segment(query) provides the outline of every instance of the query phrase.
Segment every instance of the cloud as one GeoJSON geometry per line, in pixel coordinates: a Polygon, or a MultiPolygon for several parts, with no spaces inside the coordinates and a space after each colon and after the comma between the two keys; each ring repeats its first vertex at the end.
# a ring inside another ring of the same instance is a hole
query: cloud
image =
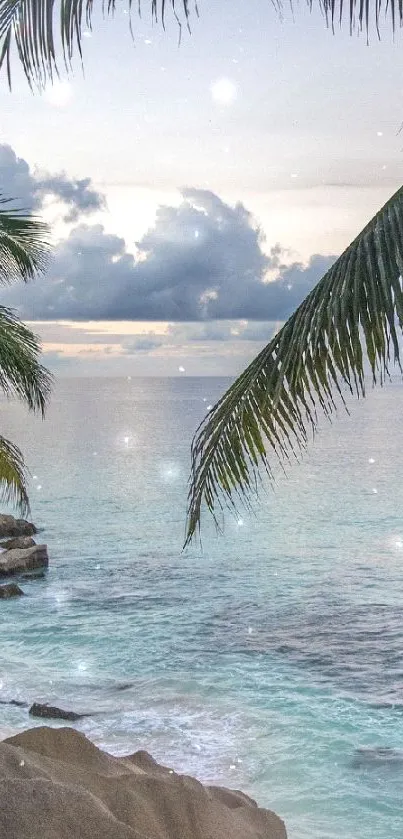
{"type": "Polygon", "coordinates": [[[237,321],[232,320],[228,321],[210,321],[199,323],[182,323],[170,324],[165,336],[160,336],[160,342],[173,343],[215,342],[234,341],[248,341],[266,343],[270,340],[276,330],[276,325],[271,322],[259,322],[255,321],[249,322],[245,320],[237,321]]]}
{"type": "Polygon", "coordinates": [[[123,346],[126,353],[130,355],[139,352],[146,353],[158,348],[167,343],[171,343],[170,341],[159,336],[154,336],[151,334],[148,336],[142,336],[132,341],[123,343],[123,346]]]}
{"type": "Polygon", "coordinates": [[[258,322],[236,321],[210,321],[198,323],[171,323],[163,334],[151,331],[145,335],[133,338],[124,339],[121,344],[124,352],[130,355],[138,352],[147,353],[160,348],[167,350],[171,348],[191,346],[193,344],[197,344],[199,348],[204,345],[227,342],[235,343],[242,342],[256,342],[260,344],[268,343],[276,330],[276,325],[270,322],[258,322]]]}
{"type": "Polygon", "coordinates": [[[37,188],[36,192],[37,196],[43,200],[47,195],[51,195],[63,202],[69,209],[64,217],[64,221],[69,222],[75,222],[79,219],[81,215],[88,214],[105,209],[105,200],[102,194],[101,194],[91,187],[91,179],[87,178],[74,180],[70,179],[63,173],[59,175],[50,176],[37,180],[37,188]]]}
{"type": "Polygon", "coordinates": [[[69,179],[65,173],[55,174],[32,172],[28,163],[22,158],[17,157],[10,145],[0,144],[0,190],[4,196],[16,200],[17,206],[30,210],[36,210],[40,209],[45,199],[49,196],[62,202],[68,209],[63,221],[70,222],[76,222],[80,216],[101,210],[106,206],[104,196],[92,187],[90,178],[78,179],[69,179]]]}
{"type": "MultiPolygon", "coordinates": [[[[278,321],[286,319],[334,261],[333,257],[313,255],[306,266],[297,262],[288,265],[282,262],[286,254],[278,245],[268,254],[263,251],[264,235],[250,212],[240,202],[232,207],[211,191],[188,188],[182,191],[182,201],[179,206],[162,206],[158,208],[155,224],[137,244],[137,255],[129,253],[122,238],[106,232],[101,225],[79,225],[57,247],[53,264],[46,278],[23,290],[13,288],[6,292],[8,305],[17,305],[22,316],[29,319],[196,321],[241,319],[278,321]]],[[[81,193],[86,194],[85,184],[81,193]]]]}

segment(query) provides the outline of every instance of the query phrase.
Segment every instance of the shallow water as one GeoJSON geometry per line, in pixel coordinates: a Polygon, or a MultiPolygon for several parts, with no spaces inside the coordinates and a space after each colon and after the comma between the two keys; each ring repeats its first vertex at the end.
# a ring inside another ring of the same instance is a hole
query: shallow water
{"type": "MultiPolygon", "coordinates": [[[[307,458],[258,503],[256,519],[242,512],[238,521],[226,517],[225,538],[217,536],[208,521],[203,531],[203,553],[196,546],[182,554],[190,437],[206,408],[228,384],[223,379],[60,380],[45,424],[27,415],[20,405],[0,404],[2,431],[21,445],[30,466],[33,519],[44,529],[41,538],[48,543],[51,563],[46,580],[24,581],[25,598],[2,603],[0,611],[0,700],[46,701],[91,714],[77,726],[101,744],[118,753],[146,747],[157,758],[202,778],[244,789],[285,818],[290,839],[394,839],[403,835],[402,781],[403,711],[403,499],[401,430],[403,388],[398,382],[371,393],[331,426],[325,423],[307,458]],[[380,747],[395,749],[389,755],[375,750],[380,747]]],[[[0,704],[0,727],[24,728],[29,721],[26,708],[0,704]]]]}

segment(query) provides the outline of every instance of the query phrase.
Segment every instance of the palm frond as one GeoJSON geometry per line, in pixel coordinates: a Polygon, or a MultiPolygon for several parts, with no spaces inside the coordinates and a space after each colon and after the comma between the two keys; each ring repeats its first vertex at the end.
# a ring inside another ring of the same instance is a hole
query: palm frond
{"type": "MultiPolygon", "coordinates": [[[[349,0],[348,4],[340,0],[317,0],[320,9],[324,15],[327,24],[334,31],[336,25],[341,26],[345,18],[348,20],[351,35],[355,31],[365,31],[368,37],[371,26],[375,27],[378,37],[380,37],[380,32],[382,13],[385,21],[389,18],[393,33],[397,25],[403,26],[403,8],[401,0],[386,0],[385,4],[382,0],[349,0]]],[[[316,5],[315,0],[306,0],[311,10],[316,5]]],[[[275,0],[276,5],[282,7],[282,0],[275,0]]]]}
{"type": "Polygon", "coordinates": [[[0,195],[0,284],[7,284],[21,279],[26,282],[43,273],[48,263],[50,251],[49,236],[49,228],[45,223],[27,214],[21,210],[8,208],[11,200],[5,198],[0,195]]]}
{"type": "Polygon", "coordinates": [[[247,501],[263,470],[273,478],[271,455],[283,467],[294,457],[298,458],[318,424],[318,409],[329,418],[336,409],[336,394],[344,402],[346,391],[365,397],[365,355],[369,362],[373,383],[383,383],[391,360],[400,365],[399,332],[403,327],[403,186],[381,209],[329,270],[276,335],[218,402],[203,421],[193,440],[186,545],[200,528],[202,508],[206,506],[218,523],[216,510],[226,504],[235,509],[237,500],[247,501]]]}
{"type": "MultiPolygon", "coordinates": [[[[75,49],[82,59],[82,37],[84,29],[91,30],[94,6],[98,7],[105,15],[113,15],[121,3],[117,0],[101,0],[96,4],[91,0],[0,0],[0,70],[6,66],[9,84],[11,87],[11,51],[14,42],[29,85],[36,83],[41,88],[58,74],[58,50],[62,54],[66,69],[70,70],[75,49]],[[60,36],[60,45],[57,40],[60,36]]],[[[165,25],[167,10],[171,11],[181,31],[182,22],[189,26],[191,7],[197,12],[197,3],[193,0],[125,0],[131,14],[133,6],[141,13],[142,6],[147,5],[153,21],[165,25]]],[[[132,24],[130,20],[130,28],[132,32],[132,24]]]]}
{"type": "MultiPolygon", "coordinates": [[[[74,52],[77,51],[82,61],[82,37],[84,28],[91,30],[94,8],[98,8],[106,15],[113,15],[120,4],[119,0],[101,0],[97,3],[92,0],[0,0],[0,70],[6,68],[9,84],[11,88],[11,52],[14,45],[30,86],[36,83],[41,89],[59,73],[58,51],[63,57],[66,70],[71,69],[74,52]]],[[[393,31],[397,25],[403,26],[403,0],[387,0],[384,5],[381,0],[352,0],[347,4],[340,0],[307,0],[307,4],[311,9],[318,5],[323,14],[327,25],[333,29],[346,18],[351,31],[364,31],[368,34],[373,24],[379,36],[381,15],[388,18],[393,31]]],[[[125,0],[130,12],[135,8],[140,16],[144,5],[148,8],[153,21],[165,27],[167,9],[171,12],[179,28],[179,37],[184,23],[189,30],[191,13],[198,15],[197,0],[125,0]]],[[[281,13],[285,0],[272,0],[274,7],[281,13]]],[[[130,16],[130,30],[133,35],[132,21],[130,16]]],[[[261,0],[262,4],[269,0],[261,0]]]]}
{"type": "Polygon", "coordinates": [[[39,362],[41,347],[39,339],[33,333],[12,311],[0,306],[0,386],[5,393],[10,396],[14,395],[26,402],[31,410],[38,410],[44,415],[51,388],[53,377],[39,362]]]}
{"type": "Polygon", "coordinates": [[[19,508],[23,515],[29,514],[30,510],[27,492],[26,471],[22,454],[18,447],[4,438],[0,436],[0,498],[2,502],[10,503],[19,508]]]}

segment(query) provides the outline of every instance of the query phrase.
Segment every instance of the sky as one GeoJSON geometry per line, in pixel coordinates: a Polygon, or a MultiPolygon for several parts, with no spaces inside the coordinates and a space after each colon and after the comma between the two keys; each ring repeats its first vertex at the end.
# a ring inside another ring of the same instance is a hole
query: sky
{"type": "Polygon", "coordinates": [[[192,14],[190,35],[184,28],[179,45],[177,23],[168,19],[166,29],[151,24],[145,0],[141,20],[132,11],[133,40],[130,34],[128,5],[122,0],[112,21],[95,14],[93,29],[83,37],[84,75],[76,59],[73,74],[64,76],[41,95],[31,92],[15,60],[11,94],[4,75],[0,82],[0,191],[50,221],[55,251],[46,277],[27,287],[19,286],[0,290],[0,304],[15,308],[43,340],[43,361],[58,375],[236,375],[252,359],[379,207],[403,181],[402,34],[384,26],[380,41],[374,33],[350,36],[347,24],[333,35],[319,12],[310,13],[304,3],[280,17],[269,0],[209,0],[199,3],[199,18],[192,14]]]}

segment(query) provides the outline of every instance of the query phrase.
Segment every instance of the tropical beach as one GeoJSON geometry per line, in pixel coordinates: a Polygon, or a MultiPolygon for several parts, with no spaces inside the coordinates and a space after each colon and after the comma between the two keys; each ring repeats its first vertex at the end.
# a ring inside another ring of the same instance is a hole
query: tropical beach
{"type": "Polygon", "coordinates": [[[0,0],[0,822],[0,836],[9,839],[347,839],[399,839],[402,834],[401,780],[403,771],[401,614],[403,549],[400,424],[403,401],[401,338],[403,326],[403,163],[391,83],[396,76],[403,9],[390,2],[381,21],[379,3],[346,7],[336,1],[291,13],[260,0],[197,5],[189,0],[106,4],[0,0]]]}
{"type": "Polygon", "coordinates": [[[210,785],[241,790],[284,820],[288,837],[368,839],[399,836],[401,819],[400,790],[403,752],[399,667],[402,534],[401,455],[398,431],[403,400],[400,381],[375,392],[332,426],[325,427],[305,461],[271,493],[270,507],[263,497],[257,514],[226,522],[225,537],[216,537],[212,524],[206,526],[203,545],[181,553],[188,460],[187,434],[204,415],[204,398],[215,400],[227,386],[227,380],[178,378],[170,380],[66,380],[58,385],[45,423],[41,424],[16,403],[2,406],[2,429],[25,447],[34,471],[31,479],[32,515],[39,531],[33,538],[48,545],[49,567],[45,577],[17,580],[25,596],[0,602],[1,686],[1,729],[8,738],[35,726],[73,727],[106,753],[122,756],[145,750],[159,763],[210,785]],[[28,709],[36,702],[84,715],[74,723],[31,716],[28,709]],[[389,435],[381,433],[388,421],[389,435]]]}

